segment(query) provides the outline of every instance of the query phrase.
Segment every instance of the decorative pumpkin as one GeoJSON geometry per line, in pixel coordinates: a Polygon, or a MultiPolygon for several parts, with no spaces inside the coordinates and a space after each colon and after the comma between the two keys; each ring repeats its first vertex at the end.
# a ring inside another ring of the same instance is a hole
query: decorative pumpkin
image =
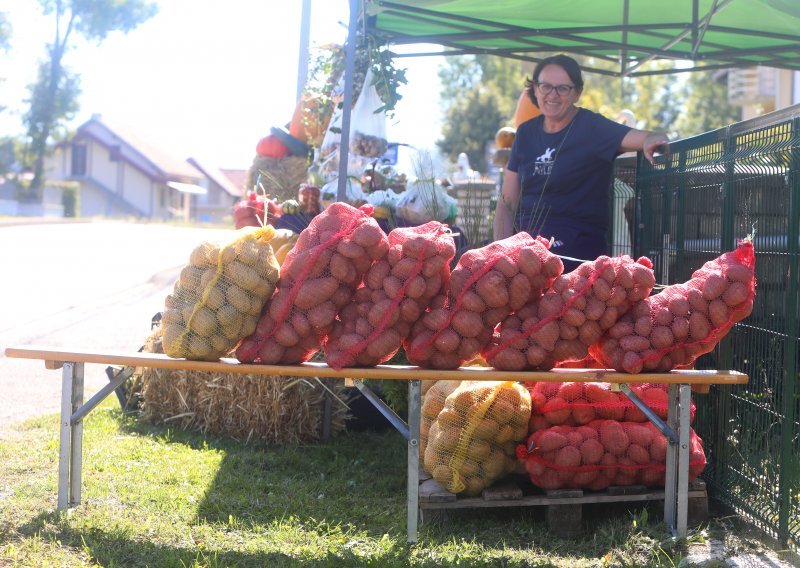
{"type": "Polygon", "coordinates": [[[389,219],[391,215],[391,212],[389,208],[385,206],[376,206],[371,216],[376,219],[389,219]]]}
{"type": "Polygon", "coordinates": [[[533,103],[527,93],[527,89],[523,89],[518,99],[514,117],[515,126],[517,127],[524,122],[541,114],[541,110],[535,105],[533,103]]]}
{"type": "Polygon", "coordinates": [[[290,152],[286,145],[275,136],[271,134],[260,139],[256,147],[256,152],[259,157],[267,157],[279,159],[289,156],[290,152]]]}
{"type": "Polygon", "coordinates": [[[284,214],[300,214],[300,205],[297,200],[290,199],[285,201],[281,204],[281,208],[284,214]]]}
{"type": "Polygon", "coordinates": [[[506,148],[511,148],[515,139],[516,129],[511,127],[502,127],[497,131],[495,139],[497,149],[506,148]]]}

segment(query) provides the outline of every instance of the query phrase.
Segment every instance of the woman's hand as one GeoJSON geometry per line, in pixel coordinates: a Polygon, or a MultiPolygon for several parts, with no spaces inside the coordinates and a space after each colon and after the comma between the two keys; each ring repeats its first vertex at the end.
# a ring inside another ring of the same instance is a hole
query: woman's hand
{"type": "Polygon", "coordinates": [[[645,157],[650,163],[654,165],[654,151],[659,150],[662,154],[669,155],[669,140],[666,134],[657,132],[650,132],[643,141],[642,146],[642,150],[645,157]]]}

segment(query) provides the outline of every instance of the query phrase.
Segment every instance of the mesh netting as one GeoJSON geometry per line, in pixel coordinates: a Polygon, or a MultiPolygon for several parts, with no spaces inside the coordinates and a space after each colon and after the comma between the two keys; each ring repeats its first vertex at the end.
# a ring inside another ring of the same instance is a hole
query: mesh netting
{"type": "Polygon", "coordinates": [[[444,407],[447,398],[461,383],[461,381],[455,380],[439,380],[437,381],[423,381],[423,385],[420,425],[420,447],[419,454],[422,458],[424,463],[424,458],[431,427],[444,407]]]}
{"type": "Polygon", "coordinates": [[[549,251],[549,242],[542,238],[533,239],[526,233],[519,233],[509,238],[494,242],[485,247],[468,251],[460,259],[451,276],[448,293],[437,296],[431,303],[431,307],[413,327],[411,335],[405,343],[407,356],[412,363],[427,368],[452,369],[475,357],[488,342],[496,325],[511,313],[538,298],[541,294],[563,270],[563,262],[549,251]]]}
{"type": "MultiPolygon", "coordinates": [[[[601,490],[611,486],[643,485],[656,487],[664,485],[668,439],[651,423],[620,422],[612,420],[597,420],[582,426],[554,426],[531,434],[526,444],[517,446],[516,457],[523,462],[533,484],[545,490],[552,490],[565,488],[601,490]]],[[[689,470],[690,480],[696,478],[705,467],[706,459],[701,440],[692,429],[690,433],[689,470]]]]}
{"type": "Polygon", "coordinates": [[[351,302],[353,294],[374,261],[384,258],[389,248],[386,236],[371,215],[372,205],[365,205],[358,209],[343,203],[334,203],[322,213],[314,218],[300,236],[281,267],[280,281],[274,295],[264,310],[254,332],[242,342],[235,352],[240,362],[267,364],[295,364],[307,361],[319,350],[331,328],[338,311],[351,302]]]}
{"type": "Polygon", "coordinates": [[[188,264],[183,268],[171,294],[166,297],[162,322],[164,352],[171,357],[201,360],[216,360],[230,353],[240,340],[253,332],[261,310],[274,291],[280,272],[270,243],[276,231],[272,227],[240,229],[232,241],[224,243],[203,242],[192,251],[188,264]]]}
{"type": "MultiPolygon", "coordinates": [[[[423,460],[424,468],[450,492],[477,495],[496,480],[516,469],[515,450],[517,442],[526,438],[530,411],[530,398],[527,390],[516,382],[465,382],[445,397],[444,406],[429,428],[423,460]]],[[[428,391],[426,399],[433,395],[428,391]]]]}
{"type": "Polygon", "coordinates": [[[342,309],[324,345],[325,359],[330,366],[337,369],[352,366],[373,366],[389,360],[399,349],[410,333],[412,326],[428,307],[431,301],[450,280],[450,262],[455,255],[455,244],[445,225],[433,221],[417,227],[397,228],[388,233],[389,250],[385,258],[374,263],[365,276],[363,286],[356,291],[352,302],[342,309]]]}
{"type": "Polygon", "coordinates": [[[628,310],[633,303],[648,297],[655,283],[651,260],[643,257],[634,262],[629,256],[614,257],[600,256],[594,261],[585,262],[573,271],[555,279],[550,289],[537,301],[530,302],[514,314],[504,319],[482,354],[489,364],[500,370],[549,370],[561,362],[582,360],[588,355],[588,347],[599,341],[604,331],[615,325],[618,318],[628,310]]]}
{"type": "Polygon", "coordinates": [[[701,355],[709,352],[730,330],[734,324],[748,316],[752,311],[756,285],[754,273],[755,258],[753,244],[748,241],[740,244],[736,250],[724,254],[706,263],[694,273],[688,282],[667,287],[659,293],[638,303],[608,331],[605,337],[592,348],[592,355],[606,366],[625,372],[634,373],[645,371],[663,372],[690,365],[701,355]]]}
{"type": "MultiPolygon", "coordinates": [[[[633,422],[647,422],[647,417],[621,392],[614,392],[610,383],[592,382],[538,382],[524,384],[531,394],[531,417],[529,429],[531,433],[557,425],[577,426],[587,424],[597,419],[609,419],[633,422]]],[[[666,420],[668,411],[668,385],[663,384],[645,383],[631,385],[631,390],[659,417],[666,420]]],[[[696,406],[692,402],[690,410],[691,420],[694,420],[696,406]]]]}

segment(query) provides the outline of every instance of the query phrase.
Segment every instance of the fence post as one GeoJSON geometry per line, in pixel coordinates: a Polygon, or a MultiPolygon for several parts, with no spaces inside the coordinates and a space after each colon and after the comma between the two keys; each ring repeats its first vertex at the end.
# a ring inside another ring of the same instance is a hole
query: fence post
{"type": "Polygon", "coordinates": [[[783,426],[781,430],[781,448],[779,490],[779,537],[784,543],[788,543],[790,539],[789,521],[791,516],[791,493],[796,484],[797,470],[793,449],[795,443],[796,401],[795,383],[798,376],[798,280],[800,274],[799,250],[800,226],[800,118],[794,117],[791,124],[791,137],[793,141],[790,152],[790,165],[787,183],[790,194],[787,232],[788,272],[786,280],[786,338],[784,354],[784,369],[782,395],[782,406],[783,426]]]}
{"type": "Polygon", "coordinates": [[[681,282],[688,280],[688,276],[685,265],[685,240],[686,214],[686,193],[687,177],[686,173],[687,151],[683,149],[678,156],[678,173],[679,177],[678,188],[676,220],[676,233],[675,237],[676,249],[676,281],[681,282]]]}

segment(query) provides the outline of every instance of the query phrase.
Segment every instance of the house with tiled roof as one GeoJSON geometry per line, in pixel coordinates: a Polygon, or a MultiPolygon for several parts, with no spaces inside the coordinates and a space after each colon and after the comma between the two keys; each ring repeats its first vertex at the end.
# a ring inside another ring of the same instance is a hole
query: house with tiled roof
{"type": "Polygon", "coordinates": [[[179,219],[206,222],[224,222],[226,216],[231,217],[233,205],[241,194],[230,179],[217,169],[186,160],[176,159],[124,126],[110,123],[97,114],[80,126],[71,138],[59,144],[53,156],[48,160],[46,176],[49,181],[73,181],[79,184],[79,216],[132,217],[157,220],[179,219]]]}

